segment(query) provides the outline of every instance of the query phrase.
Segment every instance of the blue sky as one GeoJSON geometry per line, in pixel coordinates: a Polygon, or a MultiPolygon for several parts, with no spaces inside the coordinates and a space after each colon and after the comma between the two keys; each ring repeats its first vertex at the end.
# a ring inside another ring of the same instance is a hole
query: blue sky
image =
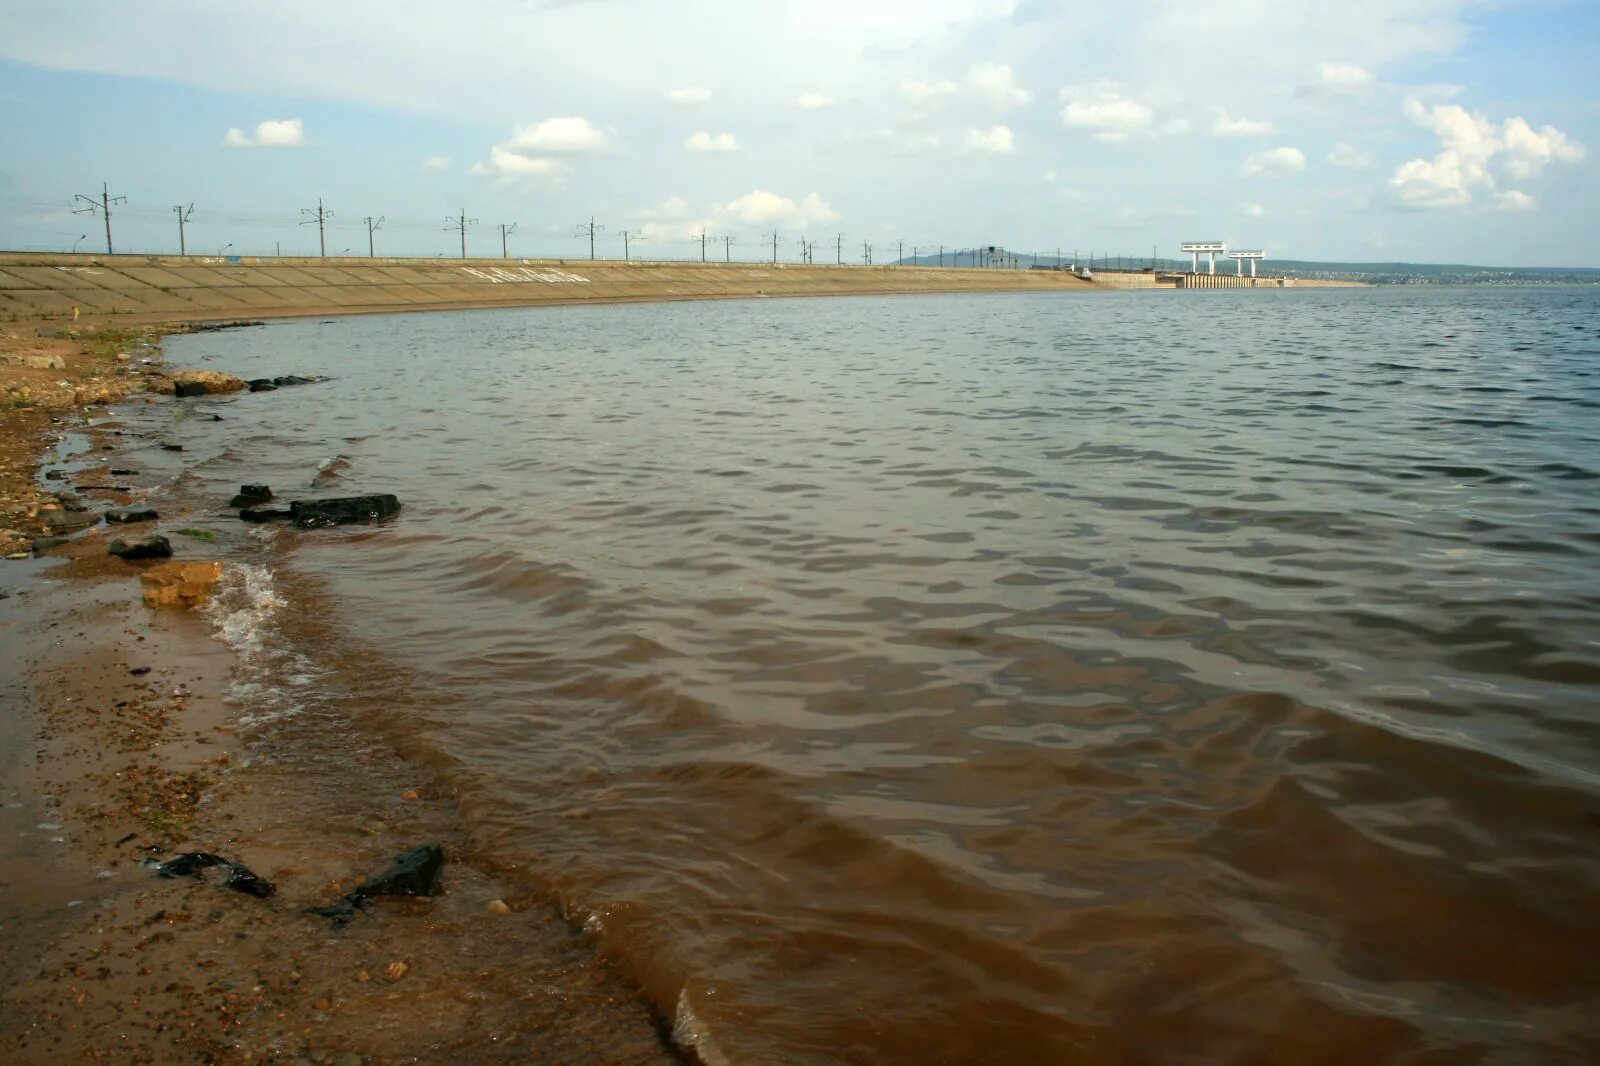
{"type": "Polygon", "coordinates": [[[176,250],[175,204],[196,205],[188,233],[191,251],[315,253],[316,228],[296,224],[320,197],[334,214],[327,250],[366,252],[365,216],[383,216],[378,253],[432,255],[460,250],[444,218],[466,210],[471,254],[499,254],[499,224],[514,224],[512,255],[587,256],[574,229],[592,215],[603,227],[601,255],[621,256],[623,230],[641,237],[634,255],[697,258],[702,231],[752,257],[776,229],[782,258],[797,257],[802,236],[828,244],[842,232],[850,259],[869,241],[880,263],[897,249],[1000,243],[1017,249],[1176,256],[1179,241],[1218,238],[1287,258],[1600,266],[1596,163],[1600,132],[1600,4],[1570,0],[1240,0],[1122,5],[1055,0],[763,3],[746,0],[457,0],[453,3],[169,0],[0,3],[0,245],[103,248],[100,221],[71,213],[74,193],[98,193],[102,180],[129,202],[112,219],[119,250],[176,250]]]}

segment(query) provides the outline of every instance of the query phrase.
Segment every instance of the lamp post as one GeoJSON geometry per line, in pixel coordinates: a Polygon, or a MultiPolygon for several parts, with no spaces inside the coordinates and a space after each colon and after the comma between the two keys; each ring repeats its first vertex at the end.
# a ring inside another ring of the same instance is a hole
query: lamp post
{"type": "Polygon", "coordinates": [[[219,249],[217,256],[221,258],[229,248],[233,247],[233,243],[231,242],[219,249]]]}
{"type": "Polygon", "coordinates": [[[75,254],[78,250],[78,245],[86,238],[86,234],[80,236],[74,243],[71,251],[75,254]]]}

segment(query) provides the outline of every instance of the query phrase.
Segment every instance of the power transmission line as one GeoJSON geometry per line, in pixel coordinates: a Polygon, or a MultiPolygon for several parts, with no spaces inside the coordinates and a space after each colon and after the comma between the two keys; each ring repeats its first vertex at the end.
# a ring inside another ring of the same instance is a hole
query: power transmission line
{"type": "Polygon", "coordinates": [[[470,219],[465,216],[465,211],[463,206],[461,216],[447,216],[446,221],[452,224],[450,228],[459,230],[460,238],[461,258],[466,258],[466,231],[469,226],[478,224],[479,220],[474,218],[470,219]]]}
{"type": "Polygon", "coordinates": [[[722,239],[725,245],[725,262],[731,262],[731,245],[736,239],[732,236],[724,236],[722,239]]]}
{"type": "Polygon", "coordinates": [[[772,250],[772,255],[771,262],[777,264],[777,248],[778,244],[783,238],[780,237],[776,228],[770,235],[772,250]]]}
{"type": "Polygon", "coordinates": [[[182,205],[175,205],[172,209],[177,216],[180,239],[180,256],[186,256],[186,248],[185,225],[193,215],[194,206],[192,202],[186,208],[182,205]]]}
{"type": "Polygon", "coordinates": [[[701,234],[700,234],[698,239],[701,247],[701,258],[703,263],[706,262],[706,254],[707,234],[703,229],[701,234]]]}
{"type": "Polygon", "coordinates": [[[98,200],[79,194],[75,194],[76,199],[84,201],[88,206],[82,209],[76,209],[73,213],[93,215],[97,210],[102,214],[105,223],[107,254],[113,254],[111,223],[111,205],[116,204],[126,204],[127,197],[109,197],[107,184],[103,183],[102,197],[98,200]]]}
{"type": "Polygon", "coordinates": [[[605,230],[605,226],[596,226],[593,216],[587,224],[579,224],[574,236],[579,237],[588,236],[590,245],[590,259],[594,261],[596,257],[595,248],[595,240],[597,232],[605,230]]]}
{"type": "Polygon", "coordinates": [[[837,265],[843,265],[842,254],[842,245],[844,234],[841,233],[837,235],[836,244],[836,257],[837,265]]]}
{"type": "Polygon", "coordinates": [[[630,255],[629,246],[630,239],[636,241],[647,239],[640,233],[636,231],[632,232],[625,230],[620,232],[624,242],[624,262],[630,261],[630,255]]]}
{"type": "Polygon", "coordinates": [[[871,258],[871,245],[868,241],[863,241],[863,265],[870,265],[872,261],[871,258]]]}
{"type": "Polygon", "coordinates": [[[509,258],[508,247],[508,238],[510,234],[516,231],[517,223],[506,224],[502,223],[497,227],[500,229],[502,237],[502,258],[509,258]]]}
{"type": "Polygon", "coordinates": [[[320,197],[314,214],[310,209],[301,209],[301,213],[310,217],[301,220],[300,225],[317,224],[319,232],[319,248],[321,257],[326,257],[326,243],[325,238],[326,222],[333,217],[333,213],[325,210],[320,197]]]}
{"type": "Polygon", "coordinates": [[[368,216],[362,220],[367,228],[369,240],[369,258],[375,257],[375,248],[374,235],[375,231],[379,229],[384,221],[384,216],[376,217],[368,216]]]}

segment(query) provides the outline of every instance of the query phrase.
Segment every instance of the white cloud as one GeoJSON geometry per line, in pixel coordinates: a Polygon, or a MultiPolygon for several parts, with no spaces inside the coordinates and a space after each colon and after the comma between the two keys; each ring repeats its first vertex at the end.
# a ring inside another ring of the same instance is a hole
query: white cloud
{"type": "Polygon", "coordinates": [[[1015,151],[1014,134],[1008,126],[997,125],[986,129],[967,129],[963,143],[963,151],[973,153],[1009,154],[1015,151]]]}
{"type": "Polygon", "coordinates": [[[1259,219],[1264,217],[1266,213],[1262,205],[1255,203],[1241,205],[1240,212],[1243,216],[1254,219],[1259,219]]]}
{"type": "Polygon", "coordinates": [[[1217,108],[1212,130],[1213,136],[1227,138],[1259,137],[1269,135],[1275,131],[1274,124],[1270,121],[1231,117],[1224,109],[1217,108]]]}
{"type": "Polygon", "coordinates": [[[1063,106],[1059,116],[1067,128],[1090,131],[1097,139],[1105,141],[1120,141],[1152,131],[1155,117],[1152,108],[1138,101],[1121,96],[1116,90],[1105,87],[1076,87],[1061,89],[1063,106]]]}
{"type": "Polygon", "coordinates": [[[807,92],[795,97],[794,106],[801,110],[815,111],[828,109],[837,106],[838,101],[831,97],[815,92],[807,92]]]}
{"type": "Polygon", "coordinates": [[[705,153],[735,153],[738,149],[735,136],[730,133],[722,133],[714,135],[706,131],[697,131],[684,141],[687,151],[705,153]]]}
{"type": "MultiPolygon", "coordinates": [[[[1497,183],[1493,168],[1498,166],[1515,181],[1537,176],[1550,162],[1576,162],[1584,158],[1584,149],[1561,131],[1548,124],[1536,132],[1521,116],[1508,119],[1500,124],[1455,104],[1428,106],[1413,98],[1404,104],[1404,114],[1414,122],[1439,136],[1442,150],[1432,159],[1412,159],[1397,168],[1389,184],[1400,204],[1423,208],[1452,208],[1470,205],[1475,188],[1497,193],[1497,183]]],[[[1503,210],[1529,210],[1535,205],[1532,197],[1515,189],[1497,197],[1503,210]]]]}
{"type": "Polygon", "coordinates": [[[1044,172],[1041,179],[1046,182],[1055,182],[1058,178],[1058,172],[1052,169],[1044,172]]]}
{"type": "Polygon", "coordinates": [[[689,209],[689,202],[682,197],[670,197],[653,207],[633,212],[631,217],[644,219],[663,218],[678,218],[687,214],[689,209]]]}
{"type": "Polygon", "coordinates": [[[901,96],[908,102],[920,107],[936,106],[953,98],[958,90],[958,86],[951,80],[927,81],[908,79],[901,82],[899,90],[901,96]]]}
{"type": "Polygon", "coordinates": [[[714,96],[713,91],[707,87],[699,86],[672,89],[664,94],[664,99],[672,105],[684,107],[701,105],[710,102],[714,96]]]}
{"type": "Polygon", "coordinates": [[[1531,196],[1518,190],[1513,189],[1497,195],[1496,199],[1499,209],[1506,211],[1531,211],[1537,209],[1537,201],[1531,196]]]}
{"type": "Polygon", "coordinates": [[[265,120],[256,125],[253,137],[245,135],[240,128],[229,128],[222,141],[224,145],[232,147],[295,147],[305,145],[302,119],[265,120]]]}
{"type": "Polygon", "coordinates": [[[1241,173],[1247,177],[1280,177],[1306,170],[1307,161],[1304,152],[1295,147],[1283,146],[1262,151],[1251,156],[1246,160],[1241,173]]]}
{"type": "Polygon", "coordinates": [[[442,155],[429,155],[422,161],[421,168],[424,172],[435,173],[447,170],[450,166],[451,162],[450,158],[442,155]]]}
{"type": "Polygon", "coordinates": [[[576,154],[601,152],[610,147],[608,135],[582,117],[553,117],[531,125],[519,125],[504,146],[520,152],[576,154]]]}
{"type": "Polygon", "coordinates": [[[982,63],[970,67],[967,76],[967,84],[970,91],[981,100],[995,107],[1004,108],[1026,105],[1032,101],[1033,94],[1018,84],[1009,65],[982,63]]]}
{"type": "Polygon", "coordinates": [[[1346,143],[1340,143],[1327,155],[1326,160],[1329,164],[1343,169],[1358,170],[1365,169],[1371,166],[1372,160],[1371,154],[1346,143]]]}
{"type": "Polygon", "coordinates": [[[830,222],[838,217],[831,207],[815,193],[809,194],[797,202],[787,197],[758,189],[721,206],[718,212],[746,225],[783,225],[800,226],[830,222]]]}
{"type": "Polygon", "coordinates": [[[1576,162],[1584,159],[1584,149],[1559,130],[1547,124],[1536,133],[1522,117],[1513,117],[1505,121],[1502,134],[1505,151],[1509,157],[1506,162],[1506,170],[1512,177],[1520,180],[1535,176],[1551,161],[1576,162]]]}
{"type": "Polygon", "coordinates": [[[1322,62],[1318,66],[1318,85],[1327,91],[1345,93],[1361,92],[1371,87],[1375,80],[1373,75],[1366,69],[1355,64],[1322,62]]]}
{"type": "Polygon", "coordinates": [[[564,173],[564,165],[558,161],[547,157],[530,156],[502,144],[491,147],[489,161],[475,163],[470,169],[471,174],[479,176],[492,176],[497,178],[500,184],[507,184],[526,178],[557,178],[564,173]]]}

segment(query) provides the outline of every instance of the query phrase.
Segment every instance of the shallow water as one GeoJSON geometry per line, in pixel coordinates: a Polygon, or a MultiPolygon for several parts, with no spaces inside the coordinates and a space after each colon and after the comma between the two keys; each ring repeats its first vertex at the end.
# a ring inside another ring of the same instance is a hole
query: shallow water
{"type": "Polygon", "coordinates": [[[333,382],[198,404],[226,420],[171,422],[194,463],[170,491],[198,507],[217,507],[242,482],[268,481],[282,496],[395,491],[406,510],[382,525],[302,533],[215,520],[223,548],[254,568],[226,634],[241,653],[240,706],[270,748],[274,721],[389,734],[457,791],[478,861],[555,892],[710,1062],[1583,1061],[1600,1055],[1600,721],[1600,291],[1577,289],[1391,289],[866,298],[533,309],[306,321],[170,340],[173,362],[257,375],[331,373],[333,382]]]}

